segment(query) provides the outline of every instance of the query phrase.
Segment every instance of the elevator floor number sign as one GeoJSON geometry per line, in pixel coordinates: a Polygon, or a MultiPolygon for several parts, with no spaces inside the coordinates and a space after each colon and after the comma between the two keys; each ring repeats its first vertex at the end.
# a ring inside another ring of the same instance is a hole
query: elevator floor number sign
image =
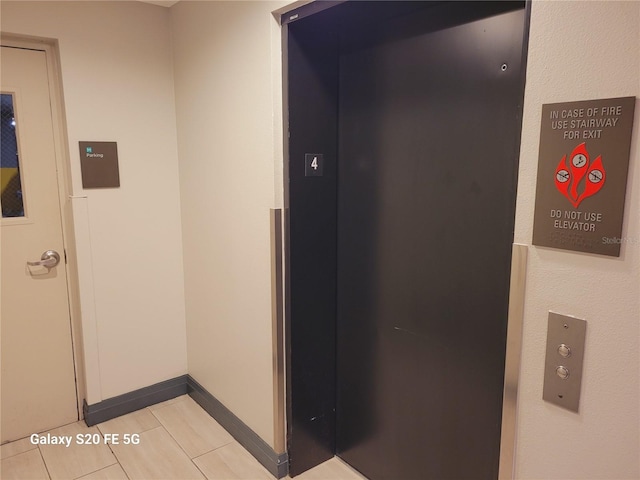
{"type": "Polygon", "coordinates": [[[323,154],[307,153],[305,156],[305,176],[323,176],[323,172],[324,160],[323,154]]]}
{"type": "Polygon", "coordinates": [[[635,97],[617,98],[543,105],[540,140],[533,236],[533,245],[613,256],[620,256],[620,248],[623,243],[632,243],[634,239],[621,237],[635,103],[635,97]]]}

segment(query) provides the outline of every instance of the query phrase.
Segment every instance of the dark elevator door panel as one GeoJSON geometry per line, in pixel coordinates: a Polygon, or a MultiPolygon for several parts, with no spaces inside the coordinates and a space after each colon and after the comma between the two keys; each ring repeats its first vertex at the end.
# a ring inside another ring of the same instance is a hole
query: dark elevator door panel
{"type": "Polygon", "coordinates": [[[287,420],[290,475],[296,475],[332,457],[335,452],[335,384],[336,238],[337,138],[338,38],[334,13],[331,9],[294,23],[288,30],[288,58],[287,95],[289,102],[289,159],[287,167],[287,190],[291,201],[287,206],[289,234],[287,284],[288,307],[287,316],[288,350],[287,354],[288,402],[287,420]],[[322,176],[305,176],[305,154],[322,154],[324,161],[322,176]]]}
{"type": "Polygon", "coordinates": [[[338,214],[337,421],[337,451],[341,457],[372,479],[497,479],[499,457],[504,361],[522,93],[521,73],[524,9],[463,24],[344,52],[340,56],[338,214]]]}

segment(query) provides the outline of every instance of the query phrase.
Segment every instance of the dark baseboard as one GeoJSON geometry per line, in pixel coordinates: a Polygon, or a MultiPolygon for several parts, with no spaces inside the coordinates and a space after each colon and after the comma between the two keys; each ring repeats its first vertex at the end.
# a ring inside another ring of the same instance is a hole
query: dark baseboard
{"type": "Polygon", "coordinates": [[[278,454],[248,426],[189,375],[184,375],[172,379],[90,405],[85,400],[83,405],[84,419],[88,427],[188,393],[201,407],[219,423],[252,455],[272,474],[278,479],[288,475],[288,457],[287,453],[278,454]]]}
{"type": "Polygon", "coordinates": [[[189,375],[187,375],[189,395],[220,424],[250,453],[273,475],[278,479],[288,475],[288,456],[286,452],[279,454],[249,427],[211,394],[194,379],[189,375]]]}
{"type": "Polygon", "coordinates": [[[187,374],[168,380],[102,401],[96,404],[90,405],[84,400],[83,405],[84,419],[87,426],[92,426],[106,421],[176,397],[187,393],[187,374]]]}

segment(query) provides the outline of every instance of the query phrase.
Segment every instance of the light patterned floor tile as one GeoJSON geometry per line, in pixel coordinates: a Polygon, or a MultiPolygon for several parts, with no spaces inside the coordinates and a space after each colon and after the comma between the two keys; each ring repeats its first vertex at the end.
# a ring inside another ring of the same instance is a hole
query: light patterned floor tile
{"type": "Polygon", "coordinates": [[[122,444],[112,445],[113,451],[128,477],[133,480],[145,480],[176,479],[187,480],[204,478],[198,469],[163,427],[159,427],[140,433],[140,442],[137,446],[132,444],[126,445],[122,444]]]}
{"type": "Polygon", "coordinates": [[[78,480],[128,480],[128,478],[121,466],[119,464],[115,464],[110,466],[106,468],[79,478],[78,480]]]}
{"type": "Polygon", "coordinates": [[[209,480],[273,480],[273,476],[250,454],[239,444],[235,441],[229,444],[194,459],[193,461],[209,480]]]}
{"type": "Polygon", "coordinates": [[[165,407],[153,411],[154,415],[184,450],[191,459],[232,442],[234,438],[225,430],[194,401],[190,397],[186,398],[165,407]]]}
{"type": "Polygon", "coordinates": [[[0,447],[0,458],[2,459],[22,453],[37,448],[37,445],[31,443],[30,439],[28,436],[27,438],[4,444],[0,447]]]}
{"type": "Polygon", "coordinates": [[[37,448],[32,450],[0,460],[0,477],[4,480],[44,480],[50,478],[48,474],[39,450],[37,448]]]}
{"type": "Polygon", "coordinates": [[[52,435],[64,435],[71,436],[72,440],[70,446],[60,445],[40,445],[41,452],[52,479],[74,479],[116,463],[116,459],[111,452],[108,446],[101,440],[99,444],[80,444],[76,440],[78,434],[101,434],[96,427],[88,427],[81,421],[66,426],[54,429],[48,432],[52,435]]]}
{"type": "Polygon", "coordinates": [[[124,434],[131,434],[140,433],[160,426],[159,422],[149,409],[145,408],[113,419],[97,425],[98,429],[103,433],[116,434],[120,434],[120,440],[124,434]]]}
{"type": "MultiPolygon", "coordinates": [[[[335,457],[295,477],[295,480],[367,480],[365,477],[338,458],[335,457]]],[[[284,480],[290,480],[290,477],[286,476],[284,480]]]]}
{"type": "Polygon", "coordinates": [[[152,411],[170,405],[179,401],[181,401],[189,397],[186,393],[185,395],[179,396],[169,400],[152,405],[148,407],[147,408],[152,411]]]}

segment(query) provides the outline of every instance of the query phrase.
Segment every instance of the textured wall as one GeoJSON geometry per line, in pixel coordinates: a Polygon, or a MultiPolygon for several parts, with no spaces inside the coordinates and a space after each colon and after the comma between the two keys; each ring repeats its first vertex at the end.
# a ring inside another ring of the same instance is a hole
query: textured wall
{"type": "Polygon", "coordinates": [[[273,386],[272,382],[270,233],[269,210],[282,196],[281,155],[280,56],[279,27],[270,12],[282,4],[277,2],[222,2],[180,2],[171,8],[182,208],[189,373],[267,442],[273,444],[273,386]]]}
{"type": "MultiPolygon", "coordinates": [[[[622,246],[621,257],[613,258],[530,246],[527,282],[519,406],[516,478],[545,479],[639,479],[640,423],[639,413],[640,235],[638,138],[640,107],[636,107],[623,233],[630,242],[622,246]],[[544,402],[542,396],[548,310],[580,317],[588,321],[580,413],[575,414],[544,402]]],[[[542,103],[548,103],[640,95],[640,2],[551,2],[533,2],[519,180],[515,242],[531,244],[542,103]]]]}

